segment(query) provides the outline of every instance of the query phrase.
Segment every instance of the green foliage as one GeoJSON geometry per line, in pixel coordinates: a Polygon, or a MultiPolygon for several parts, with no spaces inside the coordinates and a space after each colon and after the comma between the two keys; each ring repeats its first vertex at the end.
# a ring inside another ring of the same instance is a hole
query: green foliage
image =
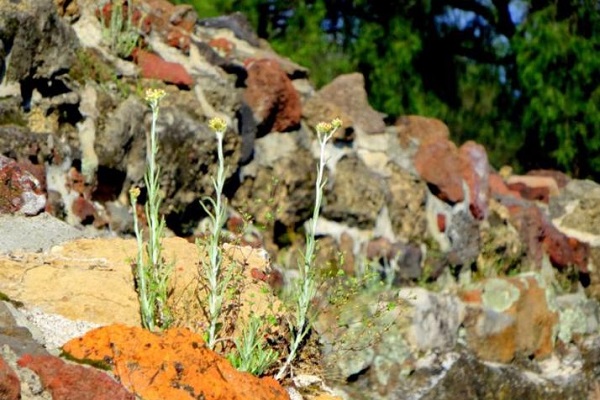
{"type": "Polygon", "coordinates": [[[315,184],[315,198],[312,217],[306,232],[306,242],[304,254],[299,262],[300,278],[295,282],[293,292],[295,307],[294,319],[288,322],[291,334],[290,349],[285,361],[274,378],[279,380],[285,377],[289,368],[298,355],[299,349],[310,331],[312,322],[315,317],[315,311],[312,303],[317,293],[317,279],[314,262],[316,251],[316,230],[321,208],[326,179],[324,175],[326,162],[325,155],[325,149],[327,144],[331,139],[336,131],[342,126],[342,120],[334,119],[331,123],[321,122],[315,127],[320,151],[317,167],[317,176],[315,184]]]}
{"type": "Polygon", "coordinates": [[[208,284],[208,312],[209,326],[207,334],[207,345],[213,351],[219,339],[220,329],[222,325],[219,321],[222,312],[223,304],[229,283],[233,277],[223,272],[223,252],[220,245],[222,228],[226,220],[226,204],[222,195],[226,177],[225,170],[223,148],[223,140],[228,126],[223,119],[216,117],[209,120],[209,126],[215,134],[217,141],[218,161],[217,176],[212,178],[215,195],[215,199],[209,198],[205,199],[211,208],[201,203],[210,220],[210,233],[207,239],[197,239],[196,243],[199,248],[208,252],[208,259],[202,259],[200,271],[208,284]]]}
{"type": "Polygon", "coordinates": [[[111,50],[120,57],[125,58],[129,57],[137,45],[140,38],[139,28],[134,25],[132,13],[129,6],[124,6],[125,0],[111,0],[111,13],[109,21],[104,21],[104,14],[100,12],[102,23],[102,34],[103,38],[111,50]]]}
{"type": "Polygon", "coordinates": [[[252,315],[248,323],[243,332],[241,339],[234,339],[236,350],[227,357],[234,367],[240,371],[244,372],[248,372],[258,376],[262,375],[271,366],[278,360],[278,353],[267,347],[264,338],[260,335],[263,328],[263,322],[257,315],[252,315]]]}
{"type": "Polygon", "coordinates": [[[284,29],[271,28],[270,42],[274,50],[291,58],[310,70],[313,83],[319,87],[328,83],[340,74],[352,72],[356,69],[356,62],[337,45],[329,39],[327,34],[320,27],[322,22],[326,15],[325,4],[321,1],[299,1],[295,8],[284,29]]]}
{"type": "Polygon", "coordinates": [[[240,1],[232,0],[206,1],[205,0],[173,0],[172,2],[175,4],[188,4],[194,7],[194,8],[198,14],[199,18],[204,18],[215,17],[225,13],[231,12],[234,10],[236,2],[237,4],[240,1]]]}
{"type": "Polygon", "coordinates": [[[159,147],[156,128],[156,124],[159,114],[159,101],[167,94],[162,90],[155,90],[149,89],[146,94],[146,99],[152,111],[152,117],[151,130],[148,136],[147,161],[146,172],[144,178],[147,191],[147,200],[144,208],[148,227],[148,242],[143,244],[143,233],[138,221],[136,206],[140,191],[137,187],[130,189],[130,200],[133,210],[134,226],[137,242],[137,255],[135,263],[135,275],[140,305],[142,324],[145,328],[151,330],[168,328],[172,321],[172,315],[167,303],[172,265],[166,263],[162,255],[162,242],[165,224],[164,218],[159,215],[159,211],[162,200],[160,193],[160,169],[156,162],[159,147]]]}
{"type": "Polygon", "coordinates": [[[573,3],[573,11],[561,15],[556,4],[532,14],[520,28],[513,42],[519,74],[518,79],[524,101],[522,118],[523,130],[537,141],[529,144],[529,148],[544,154],[563,169],[576,175],[585,176],[589,175],[600,176],[600,68],[600,59],[597,54],[600,47],[600,17],[597,5],[589,1],[573,3]]]}

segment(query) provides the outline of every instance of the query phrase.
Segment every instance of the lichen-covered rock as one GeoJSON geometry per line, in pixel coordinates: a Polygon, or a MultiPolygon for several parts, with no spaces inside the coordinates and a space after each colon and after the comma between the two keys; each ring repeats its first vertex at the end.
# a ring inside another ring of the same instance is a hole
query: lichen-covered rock
{"type": "Polygon", "coordinates": [[[465,323],[467,335],[467,345],[483,360],[507,363],[518,357],[543,359],[553,352],[559,317],[558,311],[554,309],[554,301],[545,285],[541,281],[539,276],[525,275],[517,278],[497,278],[484,281],[479,288],[465,291],[462,297],[470,305],[469,316],[465,323]]]}
{"type": "Polygon", "coordinates": [[[532,268],[528,265],[527,253],[527,249],[521,238],[519,233],[508,221],[508,210],[493,200],[490,206],[489,224],[482,226],[480,230],[481,244],[481,249],[476,261],[477,269],[476,277],[488,278],[492,277],[508,275],[511,271],[529,270],[532,268]]]}
{"type": "MultiPolygon", "coordinates": [[[[470,354],[462,353],[453,357],[451,361],[440,365],[443,372],[435,372],[435,368],[420,374],[414,373],[418,376],[425,375],[423,380],[430,381],[430,385],[419,392],[421,400],[485,399],[520,399],[543,400],[586,399],[588,394],[585,375],[578,371],[570,376],[560,376],[554,379],[548,378],[533,371],[525,371],[516,367],[485,363],[470,354]],[[430,379],[426,379],[428,374],[430,379]]],[[[400,393],[396,393],[397,398],[401,398],[400,393]]]]}
{"type": "Polygon", "coordinates": [[[369,383],[369,395],[379,392],[387,385],[386,380],[393,381],[403,373],[408,373],[411,369],[412,350],[406,338],[406,331],[410,325],[410,318],[406,316],[406,307],[389,293],[381,293],[377,295],[362,293],[348,298],[325,309],[319,315],[315,327],[323,344],[323,360],[327,373],[333,381],[342,382],[361,378],[364,373],[369,383]]]}
{"type": "Polygon", "coordinates": [[[410,306],[405,312],[409,317],[411,322],[406,337],[410,344],[421,351],[448,349],[453,348],[457,340],[460,327],[465,317],[465,308],[461,301],[455,296],[433,293],[421,288],[402,288],[397,296],[407,302],[410,306]]]}
{"type": "Polygon", "coordinates": [[[419,242],[424,238],[427,231],[427,222],[424,210],[426,201],[426,196],[427,190],[426,183],[408,172],[390,163],[391,174],[387,180],[387,185],[389,192],[386,202],[394,234],[399,238],[411,242],[419,242]]]}
{"type": "Polygon", "coordinates": [[[81,338],[75,339],[65,345],[62,349],[71,356],[77,359],[108,363],[123,385],[143,398],[150,400],[201,398],[208,400],[243,400],[252,398],[258,400],[284,400],[289,399],[287,392],[272,378],[268,377],[260,379],[248,373],[238,372],[226,359],[207,348],[201,336],[183,328],[170,329],[159,335],[140,328],[112,325],[91,331],[81,338]]]}
{"type": "Polygon", "coordinates": [[[422,273],[422,261],[423,255],[420,248],[416,245],[399,241],[391,242],[385,238],[381,237],[372,240],[367,243],[365,252],[367,259],[378,262],[380,266],[379,271],[382,278],[390,285],[399,286],[408,281],[415,280],[421,277],[422,273]]]}

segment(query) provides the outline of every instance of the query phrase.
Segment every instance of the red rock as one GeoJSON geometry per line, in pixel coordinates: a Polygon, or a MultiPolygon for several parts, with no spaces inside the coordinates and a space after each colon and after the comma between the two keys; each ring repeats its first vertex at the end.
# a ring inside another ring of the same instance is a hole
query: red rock
{"type": "Polygon", "coordinates": [[[519,232],[522,239],[526,244],[530,257],[537,266],[541,266],[542,258],[544,253],[548,254],[550,260],[555,267],[560,269],[574,265],[583,273],[588,273],[588,264],[590,253],[590,248],[588,244],[567,236],[556,228],[538,207],[523,200],[515,200],[510,202],[504,201],[503,203],[508,209],[511,215],[511,222],[519,232]]]}
{"type": "Polygon", "coordinates": [[[235,46],[232,42],[224,38],[218,37],[220,38],[214,38],[209,41],[208,44],[210,46],[214,49],[221,53],[225,56],[229,56],[232,52],[234,50],[235,46]]]}
{"type": "Polygon", "coordinates": [[[512,191],[518,192],[522,198],[533,201],[539,201],[547,204],[549,203],[550,193],[549,189],[546,187],[533,187],[527,186],[525,183],[520,182],[516,183],[508,183],[508,188],[512,191]]]}
{"type": "MultiPolygon", "coordinates": [[[[490,169],[487,154],[484,147],[472,141],[465,142],[458,151],[454,143],[444,138],[445,134],[441,128],[436,133],[424,134],[424,142],[419,147],[414,158],[414,164],[418,173],[432,188],[432,193],[442,200],[452,204],[461,202],[466,198],[463,189],[463,180],[469,191],[469,206],[472,216],[479,221],[487,218],[490,192],[490,169]]],[[[493,184],[499,184],[496,180],[493,184]]]]}
{"type": "Polygon", "coordinates": [[[10,366],[6,363],[2,357],[0,357],[0,399],[7,400],[16,400],[21,399],[21,394],[20,383],[19,379],[17,375],[10,366]]]}
{"type": "Polygon", "coordinates": [[[550,196],[554,196],[559,194],[559,188],[557,182],[553,177],[547,176],[523,175],[512,175],[507,180],[507,184],[510,189],[519,192],[523,198],[530,200],[542,201],[548,204],[550,196]]]}
{"type": "Polygon", "coordinates": [[[94,369],[82,366],[69,364],[59,358],[47,355],[39,355],[35,356],[26,354],[18,360],[18,365],[32,370],[40,377],[43,387],[51,393],[54,400],[134,400],[135,396],[105,373],[94,369]]]}
{"type": "Polygon", "coordinates": [[[462,181],[462,177],[460,174],[460,161],[456,146],[451,141],[445,140],[436,140],[434,141],[429,141],[419,147],[415,155],[414,162],[415,167],[419,175],[429,184],[433,186],[434,194],[442,200],[452,203],[460,202],[464,200],[462,181]]]}
{"type": "Polygon", "coordinates": [[[444,232],[446,231],[446,216],[443,214],[437,214],[437,224],[439,232],[443,233],[444,232]]]}
{"type": "Polygon", "coordinates": [[[247,69],[248,75],[246,82],[247,87],[244,93],[244,99],[252,110],[255,119],[262,131],[267,132],[282,132],[294,129],[299,126],[302,113],[300,97],[284,70],[275,60],[267,59],[248,61],[247,69]]]}
{"type": "Polygon", "coordinates": [[[465,290],[460,292],[459,295],[460,299],[465,303],[469,303],[473,305],[481,305],[482,299],[482,294],[480,289],[474,289],[470,290],[465,290]]]}
{"type": "Polygon", "coordinates": [[[67,175],[67,180],[66,185],[69,190],[73,190],[81,195],[85,195],[89,194],[86,188],[85,182],[85,178],[75,167],[71,167],[67,175]]]}
{"type": "Polygon", "coordinates": [[[147,400],[202,398],[206,400],[261,400],[290,399],[287,393],[272,377],[258,378],[248,373],[236,371],[227,360],[206,347],[201,336],[183,328],[174,328],[158,334],[136,327],[128,327],[121,325],[114,325],[99,328],[89,332],[83,337],[68,342],[62,349],[75,359],[85,359],[106,362],[112,366],[114,372],[125,387],[135,390],[136,394],[147,400]]]}
{"type": "Polygon", "coordinates": [[[268,275],[264,272],[256,268],[252,268],[250,272],[253,279],[254,279],[266,282],[268,281],[268,275]]]}
{"type": "Polygon", "coordinates": [[[31,173],[26,170],[15,161],[0,154],[0,213],[21,213],[27,215],[34,215],[38,214],[44,210],[46,202],[46,196],[43,188],[41,184],[31,173]]]}
{"type": "Polygon", "coordinates": [[[516,191],[510,190],[506,184],[503,179],[498,173],[494,172],[490,172],[489,178],[488,183],[489,181],[490,192],[492,196],[508,196],[517,198],[521,198],[520,193],[516,191]]]}
{"type": "Polygon", "coordinates": [[[73,214],[77,216],[80,222],[84,225],[88,225],[92,223],[95,219],[96,215],[96,211],[94,205],[83,197],[80,196],[74,200],[72,204],[72,210],[73,214]]]}
{"type": "Polygon", "coordinates": [[[402,116],[397,119],[395,124],[400,142],[403,147],[407,147],[412,140],[416,140],[419,145],[424,144],[430,141],[445,140],[449,140],[449,129],[443,122],[437,119],[424,117],[420,116],[410,115],[408,116],[402,116]]]}
{"type": "Polygon", "coordinates": [[[472,216],[479,220],[483,220],[487,218],[488,212],[489,190],[489,164],[487,154],[484,147],[472,141],[468,141],[461,146],[459,150],[459,155],[461,163],[461,175],[467,184],[470,195],[470,209],[472,216]]]}
{"type": "Polygon", "coordinates": [[[166,61],[157,55],[140,49],[135,49],[133,54],[134,59],[141,70],[141,75],[145,78],[160,80],[167,83],[190,88],[194,83],[193,79],[181,64],[166,61]]]}

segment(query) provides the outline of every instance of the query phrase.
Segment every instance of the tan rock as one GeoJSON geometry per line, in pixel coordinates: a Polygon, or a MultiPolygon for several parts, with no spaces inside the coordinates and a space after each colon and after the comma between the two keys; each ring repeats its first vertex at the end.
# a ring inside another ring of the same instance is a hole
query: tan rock
{"type": "MultiPolygon", "coordinates": [[[[12,299],[23,303],[29,307],[37,307],[48,313],[58,314],[73,320],[82,320],[103,325],[117,323],[137,326],[141,325],[137,295],[135,288],[131,265],[137,251],[135,239],[81,239],[64,243],[51,249],[50,253],[16,253],[0,256],[0,291],[12,299]]],[[[258,270],[268,275],[268,263],[259,250],[248,247],[225,245],[224,268],[235,268],[232,283],[236,285],[235,296],[227,299],[225,304],[232,306],[226,308],[224,329],[227,334],[238,334],[244,325],[237,322],[245,319],[252,312],[263,317],[270,313],[276,314],[282,307],[277,298],[272,294],[267,282],[252,277],[251,270],[258,270]]],[[[205,294],[204,285],[198,278],[198,267],[201,254],[196,245],[180,238],[168,238],[163,241],[163,256],[174,263],[172,281],[174,289],[171,298],[177,326],[186,326],[197,332],[202,332],[205,319],[196,296],[205,294]]]]}

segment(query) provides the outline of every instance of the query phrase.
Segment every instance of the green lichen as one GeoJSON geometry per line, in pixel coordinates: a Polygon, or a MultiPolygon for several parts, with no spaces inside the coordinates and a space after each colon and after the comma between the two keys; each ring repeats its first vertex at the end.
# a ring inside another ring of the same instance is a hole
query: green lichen
{"type": "Polygon", "coordinates": [[[499,279],[490,279],[485,284],[483,289],[482,300],[484,306],[499,312],[502,312],[510,308],[519,297],[520,291],[513,285],[505,280],[499,279]]]}
{"type": "Polygon", "coordinates": [[[560,312],[560,316],[557,337],[564,343],[569,343],[572,339],[574,334],[585,334],[586,332],[587,323],[585,314],[578,308],[569,308],[560,312]]]}

